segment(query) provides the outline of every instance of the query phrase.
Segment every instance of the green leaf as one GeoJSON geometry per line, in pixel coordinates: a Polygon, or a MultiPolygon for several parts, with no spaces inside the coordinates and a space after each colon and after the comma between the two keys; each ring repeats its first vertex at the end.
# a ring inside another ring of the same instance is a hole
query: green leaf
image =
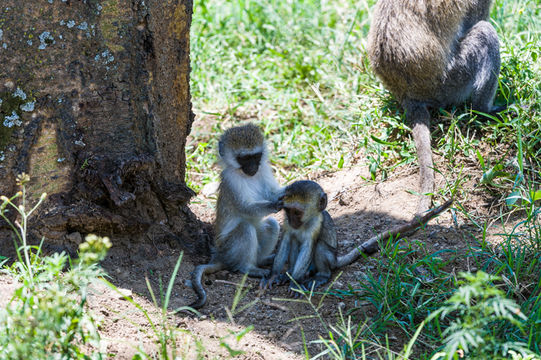
{"type": "Polygon", "coordinates": [[[220,344],[220,346],[224,347],[228,352],[231,357],[235,357],[244,353],[244,351],[234,349],[228,345],[228,344],[223,341],[221,341],[220,344]]]}
{"type": "Polygon", "coordinates": [[[538,191],[531,191],[530,194],[531,201],[534,202],[538,200],[541,200],[541,190],[536,190],[538,191]]]}
{"type": "Polygon", "coordinates": [[[485,163],[483,157],[479,151],[480,150],[476,150],[477,157],[479,161],[481,168],[481,169],[485,169],[485,163]]]}
{"type": "Polygon", "coordinates": [[[245,335],[254,329],[254,327],[252,324],[236,334],[236,340],[237,342],[241,340],[245,335]]]}
{"type": "Polygon", "coordinates": [[[371,139],[376,142],[383,145],[394,146],[398,145],[397,144],[396,142],[389,142],[382,140],[378,138],[373,135],[370,135],[371,139]]]}
{"type": "Polygon", "coordinates": [[[515,191],[514,191],[508,195],[505,201],[507,206],[511,206],[513,205],[519,200],[523,198],[520,193],[521,192],[515,191]]]}
{"type": "Polygon", "coordinates": [[[344,162],[344,158],[342,154],[338,163],[338,169],[342,169],[343,167],[344,162]]]}
{"type": "Polygon", "coordinates": [[[495,179],[504,177],[508,177],[511,175],[507,172],[500,170],[504,167],[500,164],[498,164],[483,174],[481,181],[482,184],[491,184],[495,179]]]}

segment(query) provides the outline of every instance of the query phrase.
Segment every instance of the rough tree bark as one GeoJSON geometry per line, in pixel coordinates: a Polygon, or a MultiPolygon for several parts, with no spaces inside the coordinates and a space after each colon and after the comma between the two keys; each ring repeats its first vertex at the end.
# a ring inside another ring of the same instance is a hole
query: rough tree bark
{"type": "Polygon", "coordinates": [[[192,11],[192,0],[1,0],[0,8],[0,194],[11,195],[17,190],[14,181],[17,174],[25,172],[31,175],[30,192],[37,197],[44,191],[50,194],[34,228],[51,241],[78,243],[84,233],[146,235],[152,237],[172,237],[188,244],[198,229],[194,224],[195,219],[185,206],[193,194],[185,183],[185,142],[193,120],[189,87],[189,33],[192,11]]]}

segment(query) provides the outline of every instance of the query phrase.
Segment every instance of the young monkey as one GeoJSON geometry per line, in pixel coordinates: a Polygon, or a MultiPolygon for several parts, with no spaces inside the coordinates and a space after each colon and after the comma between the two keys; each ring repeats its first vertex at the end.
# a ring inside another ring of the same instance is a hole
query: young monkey
{"type": "Polygon", "coordinates": [[[335,225],[330,215],[325,209],[327,205],[327,195],[319,185],[312,181],[303,180],[295,182],[285,188],[283,199],[283,208],[286,213],[287,221],[284,225],[284,231],[283,238],[275,257],[270,277],[261,279],[261,288],[272,288],[273,285],[286,283],[289,279],[288,275],[282,273],[285,263],[289,262],[288,272],[291,277],[290,291],[295,289],[306,290],[314,289],[329,281],[332,270],[351,264],[360,257],[362,253],[370,255],[376,252],[378,248],[378,242],[382,239],[400,234],[405,235],[418,227],[425,224],[432,218],[442,212],[450,206],[453,201],[449,201],[444,204],[427,212],[423,216],[379,234],[366,241],[344,255],[337,256],[337,241],[335,225]]]}
{"type": "Polygon", "coordinates": [[[327,195],[319,185],[312,181],[305,180],[295,182],[285,188],[285,193],[283,199],[283,207],[286,213],[287,221],[284,225],[284,232],[281,244],[275,258],[270,277],[261,280],[261,287],[270,288],[275,284],[285,283],[290,278],[285,274],[280,274],[289,258],[289,267],[288,272],[293,280],[290,285],[290,289],[297,289],[297,284],[304,290],[318,287],[330,279],[332,270],[343,265],[337,257],[337,243],[335,225],[330,215],[325,209],[327,205],[327,195]],[[314,275],[310,276],[313,271],[314,275]]]}
{"type": "Polygon", "coordinates": [[[282,190],[274,178],[268,159],[266,146],[262,132],[256,125],[249,124],[229,129],[219,139],[219,153],[223,167],[216,209],[215,229],[216,233],[215,243],[211,250],[211,259],[209,263],[197,266],[192,274],[191,285],[199,298],[189,306],[196,309],[204,306],[207,297],[201,282],[203,275],[224,269],[241,272],[256,277],[265,277],[270,271],[259,266],[272,264],[272,254],[279,237],[279,224],[274,218],[264,218],[269,214],[279,212],[282,207],[282,190]]]}

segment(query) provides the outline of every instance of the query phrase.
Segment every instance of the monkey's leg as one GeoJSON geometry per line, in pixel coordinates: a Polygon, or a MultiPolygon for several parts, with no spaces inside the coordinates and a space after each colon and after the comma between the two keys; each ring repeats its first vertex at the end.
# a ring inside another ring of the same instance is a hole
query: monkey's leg
{"type": "Polygon", "coordinates": [[[425,105],[415,101],[406,101],[404,105],[406,112],[406,118],[412,126],[412,132],[416,149],[419,164],[420,182],[420,189],[421,197],[419,200],[416,212],[416,216],[421,216],[430,208],[431,202],[431,195],[434,190],[434,174],[432,158],[430,130],[430,115],[425,105]]]}
{"type": "Polygon", "coordinates": [[[498,37],[496,31],[491,24],[485,21],[481,21],[475,25],[469,33],[469,37],[476,39],[482,44],[482,48],[477,50],[478,53],[482,49],[480,56],[480,68],[475,78],[474,88],[472,96],[472,107],[483,112],[496,112],[504,110],[505,107],[501,108],[495,108],[493,103],[498,84],[498,78],[500,70],[500,58],[498,37]]]}
{"type": "Polygon", "coordinates": [[[257,233],[258,245],[258,265],[263,265],[267,262],[268,264],[272,263],[272,258],[269,263],[269,258],[274,250],[278,241],[280,228],[279,223],[273,218],[267,218],[261,222],[259,227],[256,229],[257,233]]]}
{"type": "Polygon", "coordinates": [[[273,263],[275,258],[275,254],[272,254],[268,256],[261,259],[259,263],[257,264],[260,266],[271,266],[273,263]]]}
{"type": "Polygon", "coordinates": [[[246,274],[251,277],[263,278],[269,276],[270,272],[270,270],[269,269],[265,269],[258,267],[255,265],[249,265],[245,267],[244,267],[240,270],[238,270],[242,273],[246,274]]]}
{"type": "Polygon", "coordinates": [[[232,271],[238,271],[253,277],[260,277],[267,276],[271,271],[257,267],[258,241],[256,228],[250,223],[242,220],[227,236],[227,238],[223,239],[222,244],[218,250],[218,260],[226,265],[226,267],[232,271]]]}
{"type": "Polygon", "coordinates": [[[283,237],[278,250],[274,259],[270,278],[263,278],[260,283],[260,288],[265,289],[271,289],[275,284],[279,285],[282,281],[280,277],[286,263],[288,255],[289,255],[291,246],[291,237],[289,232],[286,232],[283,237]]]}
{"type": "Polygon", "coordinates": [[[471,94],[472,108],[481,112],[490,113],[501,111],[505,108],[499,109],[493,107],[493,101],[498,85],[498,78],[500,70],[500,64],[499,41],[496,31],[490,23],[486,21],[479,21],[467,32],[459,44],[444,86],[457,94],[471,94]]]}

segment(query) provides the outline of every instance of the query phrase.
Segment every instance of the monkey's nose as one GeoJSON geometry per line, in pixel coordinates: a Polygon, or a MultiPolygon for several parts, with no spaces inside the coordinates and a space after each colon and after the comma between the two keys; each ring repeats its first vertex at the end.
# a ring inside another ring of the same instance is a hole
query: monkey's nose
{"type": "Polygon", "coordinates": [[[249,166],[243,166],[242,169],[245,174],[249,176],[254,176],[257,172],[258,170],[258,166],[253,166],[247,165],[249,166]]]}

